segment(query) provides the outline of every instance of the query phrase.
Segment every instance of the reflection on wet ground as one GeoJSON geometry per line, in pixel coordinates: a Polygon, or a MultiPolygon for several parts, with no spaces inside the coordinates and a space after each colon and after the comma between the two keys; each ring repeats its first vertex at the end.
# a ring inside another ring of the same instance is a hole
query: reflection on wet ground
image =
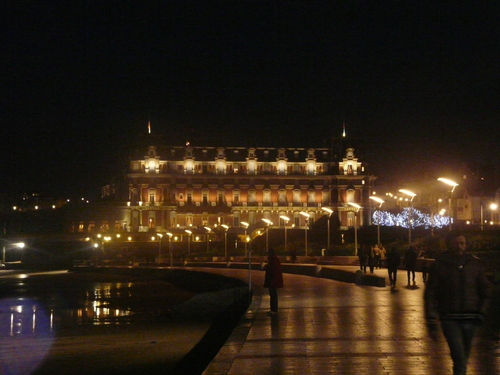
{"type": "Polygon", "coordinates": [[[167,316],[170,309],[177,304],[190,298],[194,295],[160,279],[144,279],[114,275],[91,274],[60,272],[24,274],[0,277],[0,337],[25,335],[50,336],[55,332],[69,330],[79,326],[94,325],[109,325],[130,324],[138,320],[152,320],[167,316]]]}

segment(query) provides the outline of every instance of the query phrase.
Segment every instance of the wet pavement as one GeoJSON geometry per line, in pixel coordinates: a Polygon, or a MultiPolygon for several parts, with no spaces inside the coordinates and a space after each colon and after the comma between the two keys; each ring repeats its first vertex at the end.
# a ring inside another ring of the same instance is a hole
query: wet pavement
{"type": "MultiPolygon", "coordinates": [[[[431,340],[426,333],[423,315],[423,294],[425,285],[420,277],[415,286],[406,286],[406,272],[398,272],[399,286],[392,292],[390,288],[364,286],[313,277],[284,274],[285,288],[279,290],[279,314],[274,318],[266,314],[269,309],[269,298],[266,290],[262,288],[264,273],[260,271],[252,271],[254,298],[249,310],[224,346],[205,371],[203,375],[328,374],[365,374],[370,375],[417,374],[450,375],[452,364],[444,337],[441,334],[437,342],[431,340]]],[[[493,316],[488,316],[488,323],[478,330],[469,365],[468,375],[492,375],[500,373],[499,311],[495,311],[493,316]]],[[[246,279],[249,271],[228,269],[202,269],[206,271],[246,279]]],[[[376,269],[374,273],[385,278],[387,271],[376,269]]]]}
{"type": "MultiPolygon", "coordinates": [[[[387,287],[364,286],[315,277],[284,274],[285,288],[279,290],[279,314],[275,317],[268,317],[269,299],[266,289],[262,288],[264,272],[256,269],[251,275],[254,297],[250,306],[229,338],[202,374],[206,375],[327,374],[431,374],[438,375],[451,374],[451,361],[446,343],[442,335],[436,343],[427,336],[423,316],[423,299],[424,285],[420,278],[415,286],[404,286],[406,274],[400,271],[398,288],[394,291],[387,287]]],[[[46,316],[32,309],[23,315],[15,309],[7,311],[7,330],[3,329],[0,335],[0,374],[118,374],[169,374],[176,364],[203,338],[212,323],[191,321],[187,324],[151,319],[132,320],[125,312],[130,311],[124,298],[144,289],[122,282],[117,284],[97,284],[99,288],[91,289],[94,300],[103,302],[108,297],[115,296],[112,310],[107,305],[85,304],[68,316],[55,314],[46,316]],[[53,334],[40,334],[52,324],[67,327],[75,324],[75,319],[81,323],[71,329],[48,330],[53,334]]],[[[477,334],[469,366],[469,375],[492,375],[500,373],[499,306],[477,334]]],[[[73,309],[87,287],[77,288],[67,295],[62,290],[42,283],[37,290],[45,290],[49,301],[58,299],[73,309]]],[[[234,277],[248,282],[249,276],[247,269],[197,268],[191,270],[234,277]]],[[[157,295],[164,285],[153,282],[149,296],[157,295]]],[[[22,292],[30,285],[20,276],[17,292],[22,292]]],[[[202,372],[188,369],[181,374],[195,375],[202,372]]],[[[386,270],[375,270],[376,275],[386,278],[386,270]]],[[[8,295],[9,287],[3,288],[0,274],[0,291],[8,295]]],[[[344,270],[356,271],[356,267],[340,266],[344,270]]],[[[190,297],[180,292],[179,298],[190,297]]]]}

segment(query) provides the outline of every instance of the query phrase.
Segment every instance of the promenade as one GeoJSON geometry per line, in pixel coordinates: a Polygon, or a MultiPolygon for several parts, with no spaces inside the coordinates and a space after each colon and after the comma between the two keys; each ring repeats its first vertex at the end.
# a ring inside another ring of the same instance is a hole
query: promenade
{"type": "MultiPolygon", "coordinates": [[[[330,374],[402,375],[417,374],[450,375],[452,364],[445,339],[442,334],[437,342],[432,341],[426,333],[423,315],[423,294],[425,285],[418,272],[416,286],[406,287],[406,271],[398,272],[398,288],[393,291],[388,287],[365,286],[308,276],[284,274],[285,288],[279,290],[279,314],[274,318],[266,314],[269,309],[267,290],[262,288],[264,271],[252,271],[254,296],[251,306],[218,354],[204,371],[203,375],[330,374]]],[[[469,375],[489,375],[500,374],[499,317],[498,305],[494,315],[489,317],[488,323],[479,329],[469,364],[469,375]]],[[[198,270],[244,279],[248,279],[248,270],[228,269],[194,268],[198,270]]],[[[386,277],[387,270],[375,270],[376,275],[386,277]]],[[[356,267],[341,267],[345,270],[357,271],[356,267]]]]}

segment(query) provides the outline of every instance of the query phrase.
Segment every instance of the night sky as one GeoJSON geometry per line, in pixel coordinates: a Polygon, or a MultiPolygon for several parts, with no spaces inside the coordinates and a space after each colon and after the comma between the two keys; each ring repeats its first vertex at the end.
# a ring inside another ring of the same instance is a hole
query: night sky
{"type": "Polygon", "coordinates": [[[43,191],[50,195],[97,194],[100,187],[125,169],[129,153],[151,120],[152,132],[163,134],[172,144],[190,140],[193,145],[214,146],[326,147],[333,137],[340,137],[344,122],[348,136],[364,141],[362,154],[379,181],[398,181],[457,169],[463,162],[500,164],[500,3],[496,1],[461,2],[412,1],[151,1],[79,1],[56,0],[8,2],[2,6],[1,108],[0,119],[2,124],[0,180],[2,192],[43,191]]]}

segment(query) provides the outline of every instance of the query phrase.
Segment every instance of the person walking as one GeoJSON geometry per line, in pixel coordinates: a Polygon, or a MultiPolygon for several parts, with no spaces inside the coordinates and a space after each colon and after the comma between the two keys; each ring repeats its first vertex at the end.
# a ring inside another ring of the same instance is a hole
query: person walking
{"type": "Polygon", "coordinates": [[[428,263],[426,252],[425,250],[421,250],[418,256],[418,259],[420,259],[421,265],[420,270],[421,270],[423,282],[426,283],[427,279],[428,273],[429,268],[428,263]]]}
{"type": "Polygon", "coordinates": [[[278,307],[278,288],[283,288],[283,280],[282,269],[280,261],[273,248],[269,248],[268,253],[268,263],[265,272],[265,276],[264,287],[269,289],[270,303],[270,310],[267,315],[277,315],[278,307]]]}
{"type": "Polygon", "coordinates": [[[377,244],[375,244],[372,248],[373,255],[374,261],[374,268],[380,268],[381,258],[380,248],[379,248],[377,244]]]}
{"type": "Polygon", "coordinates": [[[368,257],[367,246],[364,244],[358,253],[358,257],[360,266],[360,270],[361,270],[365,273],[366,273],[367,263],[368,257]]]}
{"type": "Polygon", "coordinates": [[[401,263],[401,259],[400,256],[395,247],[391,247],[388,253],[387,254],[387,266],[389,279],[391,288],[393,289],[396,287],[397,277],[397,272],[399,267],[401,263]]]}
{"type": "Polygon", "coordinates": [[[367,248],[368,252],[367,251],[368,263],[368,267],[370,267],[370,273],[373,273],[373,271],[375,268],[375,253],[373,250],[373,246],[367,248]]]}
{"type": "Polygon", "coordinates": [[[453,363],[453,375],[465,375],[469,356],[476,327],[483,322],[487,309],[490,293],[490,284],[485,275],[485,269],[480,260],[470,254],[466,253],[466,237],[459,231],[453,230],[448,233],[445,241],[447,250],[440,255],[431,266],[424,294],[425,304],[425,315],[429,332],[432,338],[436,340],[437,321],[441,322],[441,329],[447,341],[453,363]]]}
{"type": "Polygon", "coordinates": [[[410,278],[413,282],[413,285],[416,285],[415,275],[417,260],[417,254],[416,249],[414,246],[410,246],[406,252],[405,254],[404,263],[405,266],[407,271],[408,285],[410,285],[410,278]]]}
{"type": "Polygon", "coordinates": [[[378,244],[378,246],[380,250],[380,264],[379,268],[383,268],[387,266],[386,265],[387,252],[385,248],[382,244],[378,244]]]}

